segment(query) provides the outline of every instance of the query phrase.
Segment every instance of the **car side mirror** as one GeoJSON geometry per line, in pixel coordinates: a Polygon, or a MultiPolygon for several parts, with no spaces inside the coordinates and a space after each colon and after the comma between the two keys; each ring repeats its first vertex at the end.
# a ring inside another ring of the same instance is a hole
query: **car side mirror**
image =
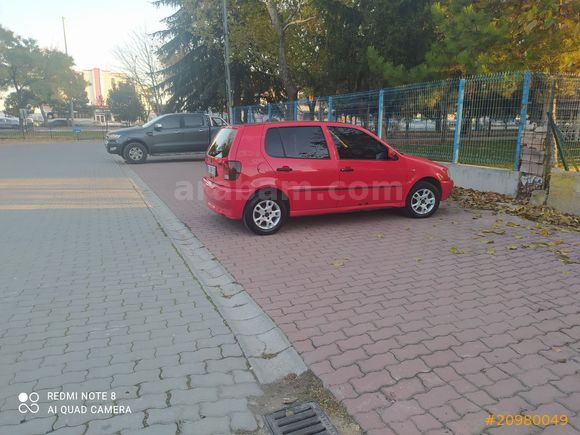
{"type": "Polygon", "coordinates": [[[164,128],[163,127],[161,123],[156,123],[154,126],[154,130],[156,131],[160,131],[164,128]]]}
{"type": "Polygon", "coordinates": [[[400,159],[399,158],[397,154],[393,152],[389,157],[389,161],[390,160],[396,161],[400,159]]]}

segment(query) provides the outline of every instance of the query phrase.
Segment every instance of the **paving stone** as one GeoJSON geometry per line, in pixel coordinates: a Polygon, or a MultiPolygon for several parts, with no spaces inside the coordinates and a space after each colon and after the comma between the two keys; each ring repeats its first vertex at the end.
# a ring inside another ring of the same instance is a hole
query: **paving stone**
{"type": "Polygon", "coordinates": [[[156,424],[151,426],[137,430],[125,430],[121,431],[121,435],[174,435],[177,433],[178,429],[176,424],[156,424]]]}
{"type": "Polygon", "coordinates": [[[381,417],[385,422],[389,424],[393,422],[397,422],[404,421],[415,415],[423,414],[424,410],[416,400],[395,401],[392,405],[381,411],[381,417]]]}
{"type": "Polygon", "coordinates": [[[199,405],[171,405],[170,407],[155,409],[149,409],[147,413],[147,425],[154,426],[158,424],[165,425],[179,422],[192,421],[196,421],[201,419],[199,412],[199,405]]]}
{"type": "Polygon", "coordinates": [[[185,421],[181,427],[181,433],[185,435],[190,435],[205,434],[209,435],[216,434],[227,434],[231,432],[230,425],[230,417],[209,417],[204,419],[193,422],[185,421]]]}
{"type": "Polygon", "coordinates": [[[143,425],[144,413],[134,413],[132,414],[117,415],[103,420],[94,420],[89,422],[87,432],[86,430],[86,435],[101,435],[114,433],[125,429],[138,430],[142,428],[143,425]]]}
{"type": "Polygon", "coordinates": [[[233,412],[231,415],[231,429],[234,431],[254,431],[258,429],[258,424],[255,418],[252,413],[248,412],[233,412]]]}

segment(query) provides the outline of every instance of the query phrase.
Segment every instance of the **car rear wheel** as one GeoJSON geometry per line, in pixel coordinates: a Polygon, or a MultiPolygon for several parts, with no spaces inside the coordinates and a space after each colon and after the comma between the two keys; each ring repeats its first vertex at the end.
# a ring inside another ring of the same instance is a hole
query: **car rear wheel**
{"type": "Polygon", "coordinates": [[[142,144],[135,142],[129,144],[124,148],[123,155],[126,162],[130,164],[137,164],[145,162],[147,158],[147,152],[146,148],[142,144]]]}
{"type": "Polygon", "coordinates": [[[406,205],[406,211],[409,216],[415,218],[426,218],[434,214],[438,209],[440,202],[440,192],[438,188],[429,182],[421,181],[414,185],[407,196],[406,205]]]}
{"type": "Polygon", "coordinates": [[[287,207],[285,202],[271,194],[258,194],[247,203],[244,212],[243,220],[246,227],[256,234],[261,235],[268,235],[276,233],[283,225],[287,216],[287,207]]]}

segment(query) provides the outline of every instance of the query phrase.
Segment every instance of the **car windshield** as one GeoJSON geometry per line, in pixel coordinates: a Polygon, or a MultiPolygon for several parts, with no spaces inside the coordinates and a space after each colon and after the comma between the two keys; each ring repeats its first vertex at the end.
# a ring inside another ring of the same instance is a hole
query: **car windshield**
{"type": "Polygon", "coordinates": [[[159,122],[165,115],[161,115],[151,120],[144,124],[143,125],[144,128],[150,127],[150,126],[154,125],[154,124],[159,122]]]}

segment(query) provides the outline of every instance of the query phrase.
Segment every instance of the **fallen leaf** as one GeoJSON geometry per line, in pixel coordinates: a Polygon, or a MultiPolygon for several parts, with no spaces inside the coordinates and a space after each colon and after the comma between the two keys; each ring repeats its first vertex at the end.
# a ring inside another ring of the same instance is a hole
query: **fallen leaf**
{"type": "Polygon", "coordinates": [[[550,236],[552,234],[551,230],[547,228],[544,228],[540,230],[539,233],[541,236],[546,237],[550,236]]]}
{"type": "Polygon", "coordinates": [[[345,264],[346,263],[342,260],[337,260],[333,261],[332,265],[336,267],[343,267],[345,264]]]}
{"type": "Polygon", "coordinates": [[[486,253],[490,255],[494,255],[496,251],[495,248],[488,248],[486,251],[486,253]]]}
{"type": "Polygon", "coordinates": [[[384,238],[384,234],[382,233],[374,233],[373,236],[373,238],[379,240],[377,239],[381,239],[384,238]]]}
{"type": "MultiPolygon", "coordinates": [[[[495,213],[503,213],[516,216],[535,221],[541,224],[556,225],[567,228],[571,231],[580,231],[580,216],[563,213],[546,206],[536,206],[532,205],[526,200],[521,200],[515,199],[499,194],[491,192],[482,192],[471,189],[467,189],[458,187],[454,187],[450,198],[461,206],[468,209],[479,209],[490,210],[495,213]]],[[[531,229],[535,227],[529,225],[519,225],[526,228],[531,229]]],[[[497,217],[496,222],[504,222],[503,218],[497,217]]],[[[565,230],[565,228],[558,228],[558,230],[565,230]]],[[[535,228],[540,229],[541,225],[535,228]]]]}
{"type": "Polygon", "coordinates": [[[493,244],[494,242],[494,240],[481,240],[481,243],[488,244],[493,244]]]}
{"type": "Polygon", "coordinates": [[[453,246],[450,248],[450,252],[454,254],[464,254],[465,252],[464,250],[460,249],[455,246],[453,246]]]}
{"type": "Polygon", "coordinates": [[[416,262],[420,262],[421,260],[421,258],[419,257],[412,257],[412,259],[416,262]]]}
{"type": "Polygon", "coordinates": [[[518,246],[516,245],[508,245],[507,248],[509,250],[517,250],[518,248],[518,246]]]}
{"type": "Polygon", "coordinates": [[[558,347],[552,347],[552,351],[557,352],[557,353],[561,352],[561,349],[558,347]]]}
{"type": "Polygon", "coordinates": [[[514,222],[510,221],[509,220],[506,224],[506,226],[513,227],[520,227],[520,225],[514,222]]]}

